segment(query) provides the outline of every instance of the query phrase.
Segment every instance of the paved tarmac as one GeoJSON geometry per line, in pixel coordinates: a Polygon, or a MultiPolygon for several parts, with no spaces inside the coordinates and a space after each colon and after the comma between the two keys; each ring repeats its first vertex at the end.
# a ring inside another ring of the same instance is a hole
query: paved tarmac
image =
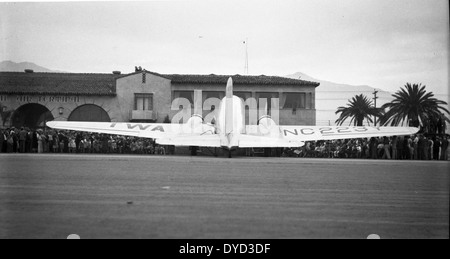
{"type": "Polygon", "coordinates": [[[376,234],[383,238],[449,238],[449,162],[440,162],[272,158],[237,158],[233,159],[204,157],[69,155],[4,155],[0,156],[0,238],[49,238],[64,239],[71,234],[76,234],[85,239],[90,238],[354,238],[365,239],[371,234],[376,234]]]}

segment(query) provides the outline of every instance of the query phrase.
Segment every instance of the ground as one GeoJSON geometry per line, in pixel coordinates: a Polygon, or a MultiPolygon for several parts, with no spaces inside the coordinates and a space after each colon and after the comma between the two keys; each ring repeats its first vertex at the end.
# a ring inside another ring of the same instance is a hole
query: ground
{"type": "Polygon", "coordinates": [[[2,154],[0,158],[0,238],[51,238],[64,239],[71,234],[76,234],[83,238],[363,238],[375,233],[382,238],[449,238],[449,162],[439,162],[267,158],[237,158],[233,159],[204,157],[61,155],[12,155],[2,154]]]}

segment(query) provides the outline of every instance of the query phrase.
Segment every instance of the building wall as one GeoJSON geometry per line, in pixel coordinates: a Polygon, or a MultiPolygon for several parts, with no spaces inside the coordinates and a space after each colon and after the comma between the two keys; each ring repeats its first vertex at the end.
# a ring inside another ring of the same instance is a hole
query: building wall
{"type": "MultiPolygon", "coordinates": [[[[311,101],[311,108],[306,109],[297,109],[294,113],[293,109],[284,109],[280,107],[279,117],[281,125],[315,125],[316,121],[315,86],[286,86],[284,85],[280,86],[270,85],[258,86],[234,85],[234,92],[252,92],[252,98],[257,99],[258,93],[278,93],[280,98],[286,93],[302,93],[311,94],[312,98],[311,101]]],[[[225,92],[225,85],[190,84],[172,84],[172,100],[175,91],[192,91],[196,90],[209,91],[220,91],[225,92]]],[[[202,116],[206,117],[211,111],[204,111],[202,116]]],[[[172,115],[177,112],[179,111],[172,111],[172,115]]],[[[259,119],[261,114],[257,114],[259,119]]],[[[247,122],[249,121],[247,113],[247,122]]]]}
{"type": "MultiPolygon", "coordinates": [[[[52,95],[0,95],[0,102],[8,110],[16,110],[25,104],[34,103],[45,106],[52,114],[56,121],[67,121],[73,110],[80,106],[87,104],[94,104],[104,109],[108,114],[112,122],[129,122],[131,119],[131,113],[135,108],[135,94],[153,94],[153,109],[157,114],[157,122],[163,122],[168,114],[170,119],[181,111],[176,109],[171,109],[175,91],[192,91],[196,90],[225,92],[225,85],[185,84],[172,84],[170,80],[145,71],[146,79],[143,83],[142,73],[137,73],[118,78],[116,82],[116,96],[82,96],[60,95],[56,96],[52,95]],[[63,110],[61,115],[60,112],[61,106],[63,110]]],[[[262,86],[248,85],[234,85],[234,92],[251,92],[253,98],[257,98],[257,93],[266,92],[271,92],[278,93],[280,97],[285,93],[306,93],[312,95],[311,106],[309,109],[298,109],[294,112],[293,109],[280,109],[280,124],[285,125],[315,125],[316,121],[315,98],[315,86],[301,86],[267,85],[262,86]]],[[[210,110],[202,112],[204,117],[210,113],[210,110]]],[[[0,127],[4,124],[1,121],[0,127]]]]}
{"type": "Polygon", "coordinates": [[[163,122],[166,116],[170,114],[171,100],[171,87],[170,80],[154,75],[150,73],[146,73],[146,79],[144,84],[142,78],[142,73],[139,73],[117,79],[117,89],[118,107],[115,108],[115,111],[122,121],[127,122],[131,120],[131,111],[135,109],[135,94],[139,93],[144,94],[153,94],[153,101],[154,111],[157,112],[157,122],[163,122]]]}
{"type": "MultiPolygon", "coordinates": [[[[115,105],[117,105],[117,99],[112,96],[86,96],[64,95],[3,95],[0,97],[2,105],[6,107],[5,109],[14,111],[27,104],[38,104],[46,107],[52,114],[56,121],[66,121],[69,117],[73,110],[80,106],[87,104],[94,104],[104,109],[109,115],[112,121],[120,121],[121,117],[117,117],[117,114],[114,109],[115,105]],[[61,115],[60,113],[60,108],[63,108],[61,115]]],[[[11,126],[10,121],[4,126],[11,126]]],[[[1,121],[0,125],[3,125],[3,121],[1,121]]]]}

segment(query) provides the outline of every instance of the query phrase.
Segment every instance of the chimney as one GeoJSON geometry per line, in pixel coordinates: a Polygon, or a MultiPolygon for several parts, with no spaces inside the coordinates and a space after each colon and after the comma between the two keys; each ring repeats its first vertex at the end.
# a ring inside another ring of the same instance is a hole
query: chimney
{"type": "Polygon", "coordinates": [[[112,73],[115,75],[120,75],[121,73],[121,71],[113,71],[112,73]]]}
{"type": "Polygon", "coordinates": [[[33,73],[35,72],[31,69],[25,69],[25,71],[24,69],[25,73],[33,73]]]}

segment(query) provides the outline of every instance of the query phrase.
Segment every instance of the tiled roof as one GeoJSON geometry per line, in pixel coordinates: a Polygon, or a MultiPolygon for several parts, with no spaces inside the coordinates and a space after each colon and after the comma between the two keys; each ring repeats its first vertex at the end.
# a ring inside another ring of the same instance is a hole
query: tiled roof
{"type": "MultiPolygon", "coordinates": [[[[89,74],[67,73],[35,73],[13,72],[0,72],[0,94],[31,94],[54,95],[58,94],[73,95],[104,96],[116,96],[116,79],[140,73],[143,72],[138,72],[126,75],[106,74],[89,74]]],[[[259,85],[276,86],[280,85],[297,86],[319,86],[319,83],[302,80],[281,77],[260,75],[262,76],[224,75],[198,75],[162,74],[146,71],[146,72],[168,79],[174,84],[215,84],[226,85],[228,78],[232,77],[235,85],[259,85]]]]}
{"type": "Polygon", "coordinates": [[[0,94],[56,94],[79,95],[104,96],[112,96],[116,95],[116,78],[120,77],[120,75],[108,74],[87,74],[65,73],[35,73],[13,72],[0,72],[0,94]]]}
{"type": "Polygon", "coordinates": [[[275,76],[267,76],[263,75],[259,76],[229,75],[213,75],[215,74],[207,75],[181,75],[174,74],[170,75],[161,75],[166,78],[171,79],[172,83],[179,84],[221,84],[226,85],[228,78],[232,77],[234,85],[278,85],[301,86],[313,86],[317,87],[321,84],[317,82],[304,81],[306,80],[293,79],[275,76]]]}

